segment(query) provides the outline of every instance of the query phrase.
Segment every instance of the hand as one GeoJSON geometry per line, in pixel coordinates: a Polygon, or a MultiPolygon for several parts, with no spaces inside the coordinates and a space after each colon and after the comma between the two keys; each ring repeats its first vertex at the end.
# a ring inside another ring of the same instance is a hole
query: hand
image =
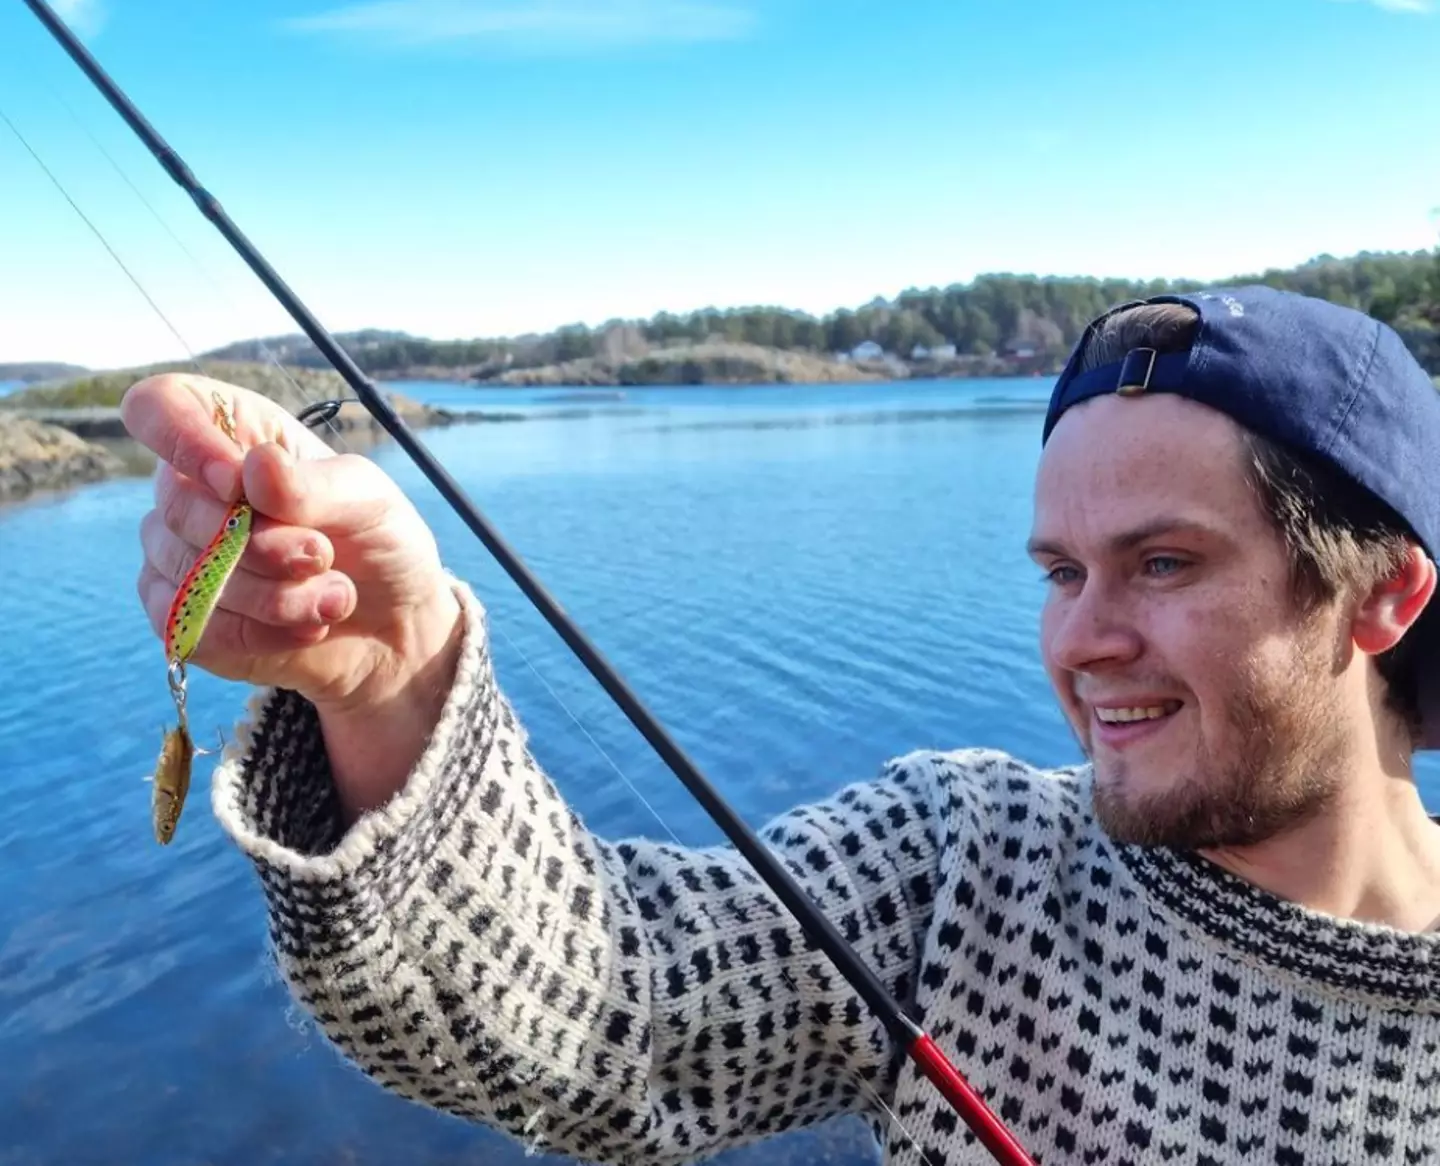
{"type": "Polygon", "coordinates": [[[160,456],[154,507],[140,524],[145,560],[137,588],[156,635],[162,637],[169,605],[184,574],[221,525],[228,504],[243,493],[256,512],[251,538],[206,630],[191,664],[225,678],[295,690],[327,715],[360,719],[392,702],[423,672],[434,678],[434,660],[454,639],[461,611],[444,574],[433,535],[401,491],[375,463],[358,455],[335,455],[317,436],[274,402],[251,391],[199,376],[161,375],[134,384],[121,403],[122,420],[130,435],[160,456]],[[229,404],[241,448],[215,423],[212,390],[229,404]]]}

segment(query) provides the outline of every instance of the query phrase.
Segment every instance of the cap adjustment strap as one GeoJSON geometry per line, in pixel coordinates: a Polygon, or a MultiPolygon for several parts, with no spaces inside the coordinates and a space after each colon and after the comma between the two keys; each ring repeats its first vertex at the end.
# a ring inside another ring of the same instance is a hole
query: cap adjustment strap
{"type": "Polygon", "coordinates": [[[1149,387],[1158,354],[1155,348],[1136,348],[1130,350],[1125,357],[1118,374],[1115,392],[1122,396],[1134,396],[1145,392],[1149,387]]]}

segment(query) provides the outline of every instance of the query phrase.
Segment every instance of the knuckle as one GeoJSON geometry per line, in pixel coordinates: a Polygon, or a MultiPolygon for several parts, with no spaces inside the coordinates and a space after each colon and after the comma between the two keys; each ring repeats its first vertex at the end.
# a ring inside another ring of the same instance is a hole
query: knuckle
{"type": "Polygon", "coordinates": [[[287,570],[291,561],[306,549],[302,538],[287,530],[263,527],[257,524],[252,531],[240,562],[272,573],[287,570]]]}
{"type": "Polygon", "coordinates": [[[199,550],[174,538],[166,540],[165,558],[163,565],[165,578],[173,585],[179,585],[189,572],[199,558],[199,550]]]}
{"type": "Polygon", "coordinates": [[[187,523],[193,507],[191,499],[187,492],[177,486],[159,491],[157,500],[164,524],[171,532],[182,537],[185,533],[187,523]]]}
{"type": "Polygon", "coordinates": [[[178,579],[186,568],[180,560],[184,557],[184,544],[166,528],[166,522],[158,511],[152,510],[141,521],[141,540],[147,562],[158,576],[172,580],[178,579]]]}
{"type": "Polygon", "coordinates": [[[153,481],[153,498],[156,504],[160,503],[167,494],[179,488],[180,480],[178,473],[172,465],[163,459],[157,459],[156,469],[153,481]]]}
{"type": "Polygon", "coordinates": [[[255,621],[241,617],[236,617],[233,622],[233,638],[239,653],[246,657],[256,657],[262,655],[261,646],[258,642],[259,638],[259,627],[255,621]]]}
{"type": "Polygon", "coordinates": [[[308,622],[315,605],[308,588],[276,584],[264,588],[264,617],[269,623],[285,625],[308,622]]]}

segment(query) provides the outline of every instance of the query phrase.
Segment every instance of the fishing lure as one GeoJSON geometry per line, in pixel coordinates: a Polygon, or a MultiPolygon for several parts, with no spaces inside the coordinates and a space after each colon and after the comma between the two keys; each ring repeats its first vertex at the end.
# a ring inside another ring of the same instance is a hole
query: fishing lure
{"type": "Polygon", "coordinates": [[[220,529],[186,574],[175,594],[167,619],[165,635],[165,652],[168,660],[188,661],[197,648],[226,584],[233,573],[248,542],[253,520],[253,509],[242,499],[231,506],[220,529]]]}
{"type": "Polygon", "coordinates": [[[163,845],[169,843],[173,837],[189,789],[192,762],[196,750],[183,719],[180,724],[166,732],[153,779],[152,816],[156,839],[163,845]]]}
{"type": "MultiPolygon", "coordinates": [[[[197,751],[189,732],[186,711],[186,664],[197,649],[224,590],[246,548],[253,524],[253,511],[243,496],[228,508],[225,521],[178,586],[167,617],[164,641],[168,682],[177,713],[177,725],[166,733],[155,772],[152,796],[152,824],[157,841],[164,845],[172,841],[188,793],[192,763],[197,751]]],[[[212,391],[216,422],[228,436],[239,444],[230,412],[219,394],[212,391]]]]}
{"type": "MultiPolygon", "coordinates": [[[[172,841],[189,790],[193,757],[209,755],[212,751],[198,747],[190,736],[184,710],[183,677],[176,705],[181,711],[178,725],[164,733],[161,750],[153,777],[152,821],[156,839],[163,845],[172,841]]],[[[224,743],[222,734],[220,741],[222,749],[224,743]]]]}

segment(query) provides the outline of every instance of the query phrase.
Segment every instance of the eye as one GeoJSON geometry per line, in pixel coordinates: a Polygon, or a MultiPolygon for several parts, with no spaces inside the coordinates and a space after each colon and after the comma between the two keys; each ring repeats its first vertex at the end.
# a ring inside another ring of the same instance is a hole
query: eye
{"type": "Polygon", "coordinates": [[[1152,574],[1169,575],[1182,568],[1186,565],[1185,561],[1177,557],[1168,555],[1156,555],[1147,559],[1145,565],[1148,572],[1152,574]]]}
{"type": "Polygon", "coordinates": [[[1042,581],[1054,584],[1063,584],[1073,582],[1078,578],[1078,569],[1070,565],[1060,564],[1045,572],[1042,576],[1042,581]]]}
{"type": "Polygon", "coordinates": [[[237,529],[240,523],[239,515],[232,515],[227,520],[225,524],[226,529],[230,531],[237,529]]]}

